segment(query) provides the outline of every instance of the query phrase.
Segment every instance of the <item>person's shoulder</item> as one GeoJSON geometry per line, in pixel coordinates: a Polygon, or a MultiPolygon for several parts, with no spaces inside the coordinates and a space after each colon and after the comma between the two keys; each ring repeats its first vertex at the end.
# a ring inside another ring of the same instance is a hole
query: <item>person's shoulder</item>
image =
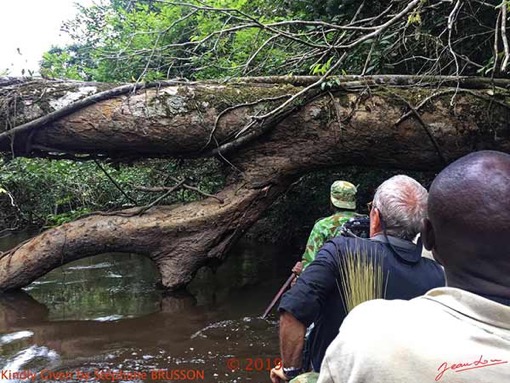
{"type": "Polygon", "coordinates": [[[432,259],[424,257],[421,257],[420,261],[422,265],[431,269],[442,273],[444,270],[442,266],[436,261],[432,259]]]}
{"type": "Polygon", "coordinates": [[[365,240],[360,238],[353,238],[339,235],[331,238],[323,244],[323,248],[327,249],[331,252],[333,249],[337,254],[337,252],[342,253],[347,250],[353,248],[361,246],[365,242],[369,242],[365,240]]]}
{"type": "Polygon", "coordinates": [[[394,300],[387,300],[379,299],[365,302],[357,306],[347,315],[342,324],[336,342],[337,348],[347,352],[351,357],[360,358],[370,362],[376,369],[390,362],[394,357],[394,350],[405,353],[411,348],[412,340],[419,344],[424,343],[419,335],[417,340],[417,331],[427,327],[430,314],[430,306],[420,301],[394,300]]]}
{"type": "Polygon", "coordinates": [[[341,220],[345,220],[355,216],[356,213],[347,211],[338,211],[328,216],[320,218],[316,221],[316,224],[321,223],[326,223],[337,222],[341,220]]]}
{"type": "Polygon", "coordinates": [[[325,226],[329,225],[333,220],[334,215],[331,216],[323,217],[322,217],[315,221],[314,228],[315,229],[325,226]]]}
{"type": "Polygon", "coordinates": [[[334,242],[338,245],[351,246],[378,246],[378,242],[376,242],[366,238],[355,237],[343,236],[338,236],[330,239],[330,242],[334,242]]]}
{"type": "Polygon", "coordinates": [[[347,316],[340,327],[338,335],[328,349],[330,364],[336,365],[334,360],[342,359],[347,370],[355,364],[367,364],[368,368],[377,371],[393,358],[391,350],[399,350],[405,353],[408,347],[408,341],[414,337],[417,327],[413,325],[411,330],[410,323],[416,324],[413,304],[409,301],[399,300],[385,300],[379,299],[365,302],[355,307],[347,316]]]}
{"type": "Polygon", "coordinates": [[[421,257],[420,261],[423,268],[427,269],[429,274],[431,275],[431,278],[435,278],[435,282],[438,283],[438,286],[444,286],[445,282],[445,278],[444,269],[437,261],[425,257],[421,257]]]}
{"type": "Polygon", "coordinates": [[[354,211],[338,211],[329,217],[331,220],[336,222],[343,223],[347,221],[352,218],[357,218],[358,216],[360,217],[363,215],[360,215],[354,211]]]}
{"type": "Polygon", "coordinates": [[[420,260],[422,263],[423,264],[431,267],[435,269],[441,269],[442,271],[442,267],[436,260],[426,257],[422,256],[420,260]]]}
{"type": "MultiPolygon", "coordinates": [[[[331,238],[324,243],[317,253],[314,261],[315,265],[320,265],[322,266],[327,265],[336,274],[339,270],[339,266],[341,259],[343,259],[346,254],[354,254],[365,248],[361,246],[365,246],[365,242],[371,242],[366,240],[358,238],[353,238],[341,236],[337,236],[331,238]]],[[[307,269],[313,265],[311,263],[307,268],[307,269]]]]}
{"type": "Polygon", "coordinates": [[[341,250],[358,252],[361,251],[369,251],[370,253],[381,248],[383,244],[379,242],[373,241],[367,238],[354,237],[342,236],[338,236],[331,238],[328,242],[330,243],[338,249],[341,250]]]}
{"type": "Polygon", "coordinates": [[[396,333],[406,333],[406,330],[415,331],[417,326],[423,320],[424,316],[423,312],[430,309],[429,304],[422,297],[411,300],[387,300],[379,299],[367,301],[356,306],[347,316],[342,325],[342,330],[356,338],[356,333],[361,334],[365,337],[387,341],[394,340],[396,333]]]}
{"type": "Polygon", "coordinates": [[[416,367],[420,360],[430,353],[434,354],[437,350],[435,346],[438,334],[431,335],[427,329],[441,329],[446,316],[441,313],[440,306],[423,297],[410,300],[373,300],[365,302],[355,307],[347,316],[341,325],[339,333],[328,349],[323,365],[331,376],[342,377],[338,379],[325,379],[324,382],[339,381],[350,381],[363,382],[370,381],[393,382],[407,381],[418,373],[420,369],[416,367]],[[407,364],[406,360],[413,361],[411,365],[407,364]]]}

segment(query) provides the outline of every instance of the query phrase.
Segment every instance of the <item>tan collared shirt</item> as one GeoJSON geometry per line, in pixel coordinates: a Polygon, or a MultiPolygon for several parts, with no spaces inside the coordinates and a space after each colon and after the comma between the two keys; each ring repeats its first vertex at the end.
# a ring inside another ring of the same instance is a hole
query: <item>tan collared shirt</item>
{"type": "Polygon", "coordinates": [[[341,326],[339,334],[328,348],[322,365],[318,383],[413,383],[441,382],[448,383],[510,383],[510,307],[457,288],[444,287],[431,290],[424,296],[407,301],[397,300],[388,301],[380,300],[369,301],[358,306],[349,314],[341,326]]]}

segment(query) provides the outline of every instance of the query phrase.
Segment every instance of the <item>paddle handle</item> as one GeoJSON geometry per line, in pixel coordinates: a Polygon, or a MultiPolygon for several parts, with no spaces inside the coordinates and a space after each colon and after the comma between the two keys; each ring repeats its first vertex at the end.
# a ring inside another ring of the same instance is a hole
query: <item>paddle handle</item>
{"type": "Polygon", "coordinates": [[[266,309],[264,313],[261,318],[265,319],[269,313],[273,308],[276,304],[283,294],[288,288],[296,277],[296,273],[292,273],[280,289],[266,309]]]}

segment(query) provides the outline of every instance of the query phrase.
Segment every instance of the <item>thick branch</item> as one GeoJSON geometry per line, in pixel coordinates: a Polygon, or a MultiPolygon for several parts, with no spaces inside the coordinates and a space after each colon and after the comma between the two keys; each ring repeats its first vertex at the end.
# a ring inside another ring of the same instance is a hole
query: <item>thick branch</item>
{"type": "MultiPolygon", "coordinates": [[[[212,150],[213,154],[231,152],[248,145],[270,131],[289,113],[304,113],[302,105],[289,103],[289,96],[309,93],[303,91],[319,83],[321,79],[317,77],[272,77],[268,78],[241,79],[241,83],[227,84],[209,83],[168,86],[155,89],[145,89],[143,93],[121,96],[96,103],[34,130],[30,134],[24,133],[15,134],[13,144],[9,140],[0,141],[0,150],[18,155],[54,156],[57,152],[78,155],[82,154],[115,158],[132,157],[194,157],[212,154],[203,151],[213,134],[221,149],[212,150]],[[235,139],[250,123],[252,127],[243,135],[235,139]],[[260,117],[275,117],[259,122],[260,117]],[[275,115],[275,109],[282,112],[275,115]],[[268,83],[273,80],[277,85],[268,83]]],[[[25,122],[31,118],[43,118],[50,106],[54,111],[82,93],[86,83],[67,83],[46,81],[31,82],[25,87],[21,84],[15,84],[18,109],[17,120],[25,122]],[[50,88],[54,89],[51,94],[45,90],[50,88]],[[40,102],[29,102],[35,98],[40,102]]],[[[460,77],[448,77],[376,76],[372,77],[346,76],[338,79],[340,88],[347,94],[365,89],[369,86],[402,88],[408,86],[453,85],[461,88],[510,87],[510,80],[460,77]]],[[[8,97],[13,97],[7,88],[0,88],[0,104],[9,105],[8,97]]],[[[11,117],[8,111],[0,115],[0,126],[8,126],[4,120],[11,117]]],[[[12,135],[16,128],[3,134],[12,135]]]]}
{"type": "Polygon", "coordinates": [[[137,215],[128,218],[120,216],[91,216],[49,230],[29,241],[0,259],[0,291],[17,289],[26,285],[54,268],[72,261],[89,256],[109,252],[136,253],[150,257],[159,268],[163,285],[171,289],[175,289],[188,283],[199,267],[215,259],[221,259],[234,241],[242,235],[259,217],[262,212],[284,191],[291,179],[267,189],[248,189],[238,184],[230,186],[217,196],[225,201],[223,205],[212,199],[181,206],[152,208],[141,216],[137,215]]]}

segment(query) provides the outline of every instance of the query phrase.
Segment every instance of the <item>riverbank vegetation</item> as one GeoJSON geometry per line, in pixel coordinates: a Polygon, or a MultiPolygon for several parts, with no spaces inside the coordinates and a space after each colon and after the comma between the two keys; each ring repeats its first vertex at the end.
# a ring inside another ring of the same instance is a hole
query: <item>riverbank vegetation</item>
{"type": "Polygon", "coordinates": [[[183,203],[193,201],[203,197],[199,192],[182,187],[174,193],[165,194],[165,189],[175,184],[177,177],[205,193],[213,194],[223,186],[224,180],[220,162],[213,160],[191,160],[175,161],[149,160],[130,165],[122,164],[102,164],[96,161],[79,162],[67,160],[54,160],[21,157],[12,159],[3,159],[1,163],[0,184],[5,191],[0,197],[0,225],[4,228],[2,233],[33,228],[46,228],[56,226],[93,212],[117,210],[128,207],[150,205],[157,197],[165,196],[158,202],[164,204],[183,203]]]}

